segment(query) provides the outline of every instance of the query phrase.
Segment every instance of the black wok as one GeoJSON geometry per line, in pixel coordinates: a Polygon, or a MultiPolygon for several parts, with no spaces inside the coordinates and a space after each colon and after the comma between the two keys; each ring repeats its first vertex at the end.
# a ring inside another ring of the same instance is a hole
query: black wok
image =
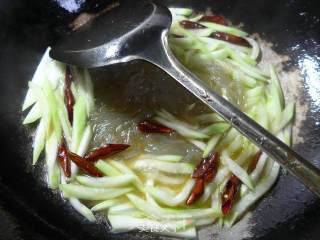
{"type": "MultiPolygon", "coordinates": [[[[22,119],[21,106],[27,87],[27,82],[31,77],[45,48],[56,40],[62,32],[68,30],[68,25],[80,12],[89,11],[94,12],[100,10],[111,1],[95,0],[70,0],[48,1],[1,0],[0,5],[0,109],[1,127],[0,208],[0,239],[140,239],[147,235],[142,233],[119,234],[115,235],[108,233],[106,224],[93,224],[86,221],[71,209],[67,202],[63,201],[57,193],[47,189],[45,181],[38,179],[43,174],[39,166],[31,167],[31,139],[27,129],[21,126],[22,119]]],[[[224,15],[236,23],[244,22],[244,29],[250,33],[259,32],[265,40],[275,43],[273,47],[278,53],[289,55],[291,59],[286,68],[299,68],[302,74],[301,85],[297,99],[307,110],[302,113],[306,116],[299,129],[299,143],[294,145],[294,149],[319,166],[320,162],[320,15],[318,9],[318,1],[288,0],[261,0],[257,1],[225,0],[196,0],[192,1],[161,1],[169,5],[193,7],[198,10],[205,10],[209,6],[216,12],[224,15]]],[[[290,176],[282,172],[276,185],[256,207],[250,220],[250,232],[238,232],[232,239],[319,239],[320,229],[320,201],[312,194],[290,176]]],[[[155,239],[159,238],[148,234],[146,238],[155,239]]],[[[126,67],[119,66],[122,70],[126,67]]]]}

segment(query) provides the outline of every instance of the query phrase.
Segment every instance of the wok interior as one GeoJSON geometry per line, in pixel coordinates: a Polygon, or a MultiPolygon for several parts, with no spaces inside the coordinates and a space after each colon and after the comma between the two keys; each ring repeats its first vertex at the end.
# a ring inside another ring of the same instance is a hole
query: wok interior
{"type": "MultiPolygon", "coordinates": [[[[3,27],[4,37],[0,39],[2,45],[1,54],[1,87],[3,94],[1,94],[1,115],[3,123],[1,128],[4,153],[5,159],[1,169],[1,184],[2,198],[5,202],[5,206],[12,216],[16,234],[22,236],[43,236],[47,238],[71,239],[69,238],[86,239],[90,238],[101,239],[111,238],[116,239],[139,239],[143,237],[152,238],[156,237],[139,233],[135,235],[129,234],[112,235],[106,232],[103,225],[93,225],[83,221],[81,216],[77,216],[57,195],[47,190],[45,182],[39,182],[37,176],[41,169],[28,167],[30,163],[30,149],[24,148],[31,138],[20,128],[21,123],[20,106],[27,87],[26,83],[32,75],[42,53],[46,46],[50,44],[62,25],[66,25],[71,19],[71,14],[57,8],[55,1],[51,3],[35,1],[12,1],[0,6],[6,14],[0,16],[3,27]]],[[[297,98],[307,109],[304,113],[305,119],[300,127],[299,135],[302,141],[295,145],[295,149],[302,154],[318,163],[320,150],[319,137],[320,131],[318,126],[320,109],[316,99],[319,99],[319,63],[319,18],[316,1],[200,1],[184,1],[185,6],[190,6],[203,11],[210,5],[217,13],[221,13],[237,23],[244,22],[246,31],[262,33],[264,39],[276,44],[275,48],[278,52],[287,54],[291,57],[293,66],[300,68],[304,77],[297,98]]],[[[262,238],[266,239],[287,237],[293,239],[304,237],[311,239],[317,239],[319,232],[318,226],[320,213],[319,202],[290,176],[282,174],[277,184],[266,199],[260,202],[252,217],[255,225],[251,227],[248,238],[262,238]]],[[[165,1],[165,3],[178,5],[183,3],[175,1],[165,1]]],[[[88,4],[88,8],[94,8],[94,4],[88,4]]],[[[241,232],[236,236],[244,236],[241,232]]],[[[85,4],[82,10],[86,10],[85,4]]]]}

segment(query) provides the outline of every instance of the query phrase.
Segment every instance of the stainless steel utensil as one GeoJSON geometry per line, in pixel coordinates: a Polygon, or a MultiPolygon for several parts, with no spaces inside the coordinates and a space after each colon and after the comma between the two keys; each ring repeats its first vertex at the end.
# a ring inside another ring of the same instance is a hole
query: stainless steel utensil
{"type": "Polygon", "coordinates": [[[171,15],[167,8],[153,2],[147,0],[141,1],[128,1],[120,1],[118,5],[99,16],[77,30],[66,36],[51,49],[50,56],[53,58],[66,63],[83,67],[96,67],[125,62],[137,59],[145,60],[161,68],[202,101],[219,114],[234,127],[280,164],[318,196],[320,196],[320,170],[266,130],[222,97],[215,92],[178,62],[170,50],[168,44],[167,37],[171,21],[171,15]]]}

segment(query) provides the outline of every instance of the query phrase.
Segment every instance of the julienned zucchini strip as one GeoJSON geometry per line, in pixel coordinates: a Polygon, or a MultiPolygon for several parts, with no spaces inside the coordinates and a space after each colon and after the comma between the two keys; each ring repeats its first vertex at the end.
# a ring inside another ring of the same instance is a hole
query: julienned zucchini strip
{"type": "MultiPolygon", "coordinates": [[[[216,113],[208,112],[193,117],[194,122],[190,123],[163,109],[156,111],[153,120],[170,128],[187,141],[197,146],[203,153],[203,158],[214,152],[221,152],[221,161],[214,181],[207,185],[195,208],[186,207],[185,202],[196,182],[188,176],[193,173],[196,163],[184,162],[184,156],[168,154],[163,155],[143,154],[129,162],[118,159],[97,161],[94,166],[105,175],[101,179],[78,174],[77,167],[72,164],[72,176],[69,180],[64,177],[56,158],[62,135],[73,152],[81,156],[85,155],[92,139],[92,129],[88,120],[95,107],[92,82],[88,70],[72,67],[75,79],[71,86],[75,99],[73,115],[73,125],[69,122],[64,100],[65,65],[50,58],[48,48],[42,58],[29,85],[22,109],[30,109],[22,124],[36,124],[33,146],[33,165],[37,162],[42,152],[45,153],[49,187],[60,188],[64,196],[76,210],[90,221],[96,221],[93,212],[108,211],[108,217],[114,232],[137,230],[149,231],[169,236],[191,238],[196,238],[196,227],[212,223],[218,219],[220,224],[231,226],[261,197],[270,189],[276,180],[279,172],[279,165],[263,153],[252,172],[246,172],[251,160],[258,149],[228,124],[216,113]],[[230,213],[224,217],[221,211],[221,195],[228,179],[232,174],[238,177],[243,183],[240,187],[237,198],[230,213]],[[95,203],[91,209],[81,202],[83,200],[95,203]],[[164,186],[174,186],[180,189],[174,191],[164,186]]],[[[246,101],[242,110],[264,127],[289,144],[291,143],[291,131],[295,108],[294,103],[285,105],[282,89],[275,67],[270,66],[270,73],[266,73],[259,68],[257,60],[260,55],[259,43],[245,32],[236,28],[202,20],[204,15],[193,15],[192,9],[182,8],[172,8],[173,22],[169,39],[170,46],[178,59],[201,78],[211,75],[210,66],[216,65],[225,72],[245,97],[246,101]],[[223,32],[244,38],[251,45],[243,46],[210,37],[214,32],[223,32]],[[183,20],[200,23],[205,28],[199,29],[183,29],[178,22],[183,20]],[[174,34],[181,35],[177,38],[174,34]]],[[[225,89],[222,95],[227,98],[229,92],[225,89]]]]}

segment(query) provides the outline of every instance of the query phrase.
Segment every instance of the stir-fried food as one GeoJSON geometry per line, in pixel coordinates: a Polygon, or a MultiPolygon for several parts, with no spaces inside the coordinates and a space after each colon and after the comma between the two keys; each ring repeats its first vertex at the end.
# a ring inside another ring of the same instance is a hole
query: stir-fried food
{"type": "MultiPolygon", "coordinates": [[[[138,101],[139,109],[120,111],[113,107],[108,107],[108,102],[100,103],[101,99],[94,95],[94,88],[89,70],[65,65],[50,58],[48,54],[48,47],[31,81],[23,106],[24,111],[30,109],[24,120],[24,124],[34,124],[36,128],[33,143],[33,165],[44,151],[49,188],[59,188],[75,210],[91,221],[95,221],[95,214],[106,215],[114,232],[136,230],[144,230],[177,237],[194,238],[198,227],[218,221],[225,226],[231,227],[248,209],[272,187],[276,180],[280,166],[234,129],[216,113],[202,106],[199,102],[180,104],[175,112],[172,102],[157,108],[155,104],[157,97],[153,94],[148,100],[153,103],[144,105],[138,101]]],[[[223,16],[196,14],[190,9],[172,8],[173,21],[168,38],[171,50],[180,61],[196,75],[260,124],[286,143],[290,144],[294,107],[293,103],[286,104],[276,70],[272,65],[268,74],[260,67],[258,59],[262,57],[258,41],[240,29],[232,26],[223,16]]],[[[119,87],[127,94],[131,94],[132,86],[127,88],[119,87]]],[[[180,94],[176,101],[184,100],[180,94]]],[[[159,94],[163,97],[164,93],[159,90],[159,94]]],[[[127,98],[133,103],[134,98],[127,98]]]]}

